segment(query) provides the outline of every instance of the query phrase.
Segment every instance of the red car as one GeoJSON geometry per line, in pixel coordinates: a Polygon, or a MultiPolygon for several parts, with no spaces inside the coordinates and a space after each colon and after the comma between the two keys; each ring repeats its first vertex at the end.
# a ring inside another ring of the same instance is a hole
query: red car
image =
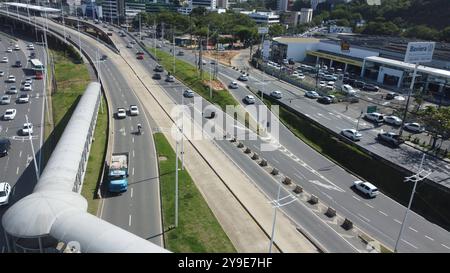
{"type": "Polygon", "coordinates": [[[39,72],[36,72],[35,77],[35,79],[39,80],[43,79],[43,73],[39,72]]]}
{"type": "Polygon", "coordinates": [[[144,55],[139,55],[138,54],[137,59],[142,60],[144,59],[144,55]]]}

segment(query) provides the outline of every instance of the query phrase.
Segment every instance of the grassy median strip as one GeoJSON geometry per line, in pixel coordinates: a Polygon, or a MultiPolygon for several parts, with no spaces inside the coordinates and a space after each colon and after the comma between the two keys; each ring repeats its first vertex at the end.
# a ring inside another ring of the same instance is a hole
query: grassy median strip
{"type": "MultiPolygon", "coordinates": [[[[179,171],[179,224],[177,228],[172,228],[175,220],[175,206],[174,202],[175,198],[175,153],[162,133],[155,133],[154,138],[159,160],[160,188],[162,199],[162,208],[164,227],[164,238],[168,249],[174,252],[192,253],[226,252],[237,252],[200,193],[193,182],[186,170],[179,171]]],[[[178,166],[182,167],[180,161],[178,166]]]]}
{"type": "MultiPolygon", "coordinates": [[[[175,60],[175,73],[173,73],[173,56],[161,50],[156,49],[156,55],[160,60],[160,64],[168,71],[172,74],[178,79],[197,93],[210,102],[218,105],[224,110],[227,105],[237,105],[238,103],[230,93],[226,90],[212,90],[212,99],[210,99],[210,94],[209,87],[204,84],[201,79],[198,70],[195,66],[177,58],[175,60]]],[[[203,71],[203,79],[209,79],[210,77],[209,72],[203,71]]],[[[148,48],[152,53],[155,52],[155,48],[148,48]]]]}
{"type": "MultiPolygon", "coordinates": [[[[85,64],[79,64],[76,60],[71,58],[65,52],[52,50],[51,53],[53,57],[56,87],[51,96],[51,111],[53,122],[53,131],[47,119],[45,129],[45,140],[43,148],[44,162],[43,167],[48,160],[57,144],[79,101],[87,86],[91,80],[88,70],[85,64]]],[[[92,145],[83,187],[82,194],[88,201],[88,212],[95,214],[97,210],[98,201],[94,200],[96,184],[101,173],[101,169],[103,162],[103,157],[106,147],[107,112],[105,109],[103,114],[99,112],[95,133],[95,140],[92,145]]]]}

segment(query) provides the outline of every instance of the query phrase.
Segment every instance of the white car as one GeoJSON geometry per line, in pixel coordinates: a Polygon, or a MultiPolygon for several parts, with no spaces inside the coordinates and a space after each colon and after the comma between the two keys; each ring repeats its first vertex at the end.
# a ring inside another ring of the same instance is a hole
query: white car
{"type": "Polygon", "coordinates": [[[405,123],[404,125],[404,129],[408,131],[416,133],[420,133],[424,131],[424,128],[418,123],[412,122],[414,123],[405,123]]]}
{"type": "Polygon", "coordinates": [[[402,122],[402,118],[401,120],[400,118],[396,116],[390,115],[391,116],[386,116],[384,117],[384,121],[385,123],[397,126],[400,126],[402,122]]]}
{"type": "Polygon", "coordinates": [[[7,58],[6,56],[2,58],[1,63],[8,63],[9,61],[8,56],[7,58]]]}
{"type": "Polygon", "coordinates": [[[364,116],[364,118],[372,122],[379,123],[383,122],[384,118],[384,117],[381,113],[373,112],[371,113],[366,113],[364,116]]]}
{"type": "Polygon", "coordinates": [[[189,98],[193,98],[194,96],[194,92],[192,90],[188,89],[187,89],[183,92],[183,96],[189,98]]]}
{"type": "Polygon", "coordinates": [[[306,91],[305,94],[306,97],[315,99],[320,97],[320,95],[315,91],[306,91]]]}
{"type": "Polygon", "coordinates": [[[5,95],[1,97],[0,102],[1,105],[6,105],[10,104],[11,101],[11,97],[7,95],[5,95]]]}
{"type": "Polygon", "coordinates": [[[17,94],[18,92],[16,86],[12,86],[8,89],[7,93],[12,94],[17,94]]]}
{"type": "Polygon", "coordinates": [[[12,53],[12,49],[11,48],[7,48],[6,52],[8,53],[12,53]]]}
{"type": "Polygon", "coordinates": [[[137,106],[135,105],[130,105],[130,106],[129,110],[130,116],[135,116],[139,115],[139,111],[137,106]]]}
{"type": "Polygon", "coordinates": [[[320,81],[319,84],[320,87],[325,87],[327,85],[325,81],[320,81]]]}
{"type": "Polygon", "coordinates": [[[255,99],[254,96],[250,95],[246,95],[244,99],[244,102],[247,104],[253,104],[255,103],[255,99]]]}
{"type": "Polygon", "coordinates": [[[33,81],[32,78],[26,78],[23,83],[26,84],[30,84],[31,85],[33,81]]]}
{"type": "Polygon", "coordinates": [[[27,94],[21,94],[18,99],[18,102],[21,103],[28,103],[29,101],[30,96],[27,94]]]}
{"type": "Polygon", "coordinates": [[[30,44],[26,47],[30,50],[34,50],[35,49],[33,44],[30,44]]]}
{"type": "Polygon", "coordinates": [[[297,76],[296,74],[296,78],[300,79],[301,80],[305,79],[305,75],[301,73],[300,72],[297,76]]]}
{"type": "Polygon", "coordinates": [[[14,49],[15,50],[17,51],[21,49],[20,48],[18,44],[15,44],[14,49]]]}
{"type": "Polygon", "coordinates": [[[270,94],[270,96],[277,99],[281,99],[282,97],[282,93],[279,91],[272,91],[270,94]]]}
{"type": "Polygon", "coordinates": [[[3,117],[4,120],[13,120],[15,118],[16,114],[16,109],[7,109],[4,114],[3,117]]]}
{"type": "Polygon", "coordinates": [[[236,81],[232,81],[229,86],[231,89],[237,89],[238,87],[238,83],[236,81]]]}
{"type": "Polygon", "coordinates": [[[116,116],[117,114],[117,118],[126,118],[126,110],[123,108],[118,108],[117,111],[116,116]]]}
{"type": "Polygon", "coordinates": [[[175,79],[172,75],[168,75],[165,80],[167,82],[174,82],[175,80],[175,79]]]}
{"type": "Polygon", "coordinates": [[[354,141],[359,141],[361,139],[362,135],[362,134],[354,129],[343,129],[341,132],[342,135],[354,141]]]}
{"type": "Polygon", "coordinates": [[[22,130],[21,128],[22,135],[32,135],[33,133],[33,124],[31,123],[24,123],[23,126],[22,130]]]}
{"type": "Polygon", "coordinates": [[[1,182],[0,185],[0,206],[3,205],[7,205],[9,201],[10,191],[11,193],[11,188],[9,184],[10,183],[5,182],[1,182]]]}
{"type": "Polygon", "coordinates": [[[374,197],[379,194],[379,192],[377,188],[372,184],[368,182],[359,181],[359,180],[353,182],[353,186],[360,191],[366,195],[370,197],[374,197]]]}
{"type": "Polygon", "coordinates": [[[23,87],[23,90],[26,91],[32,91],[32,87],[31,84],[27,83],[25,83],[23,87]]]}
{"type": "Polygon", "coordinates": [[[243,81],[248,81],[248,77],[247,76],[242,74],[242,76],[241,74],[238,78],[238,80],[243,81]]]}
{"type": "Polygon", "coordinates": [[[4,71],[0,71],[0,76],[4,76],[5,74],[5,72],[4,71]]]}
{"type": "Polygon", "coordinates": [[[9,75],[7,81],[7,82],[14,83],[16,82],[16,79],[14,75],[9,75]]]}
{"type": "Polygon", "coordinates": [[[127,46],[127,48],[133,48],[133,45],[130,43],[128,43],[127,46]]]}

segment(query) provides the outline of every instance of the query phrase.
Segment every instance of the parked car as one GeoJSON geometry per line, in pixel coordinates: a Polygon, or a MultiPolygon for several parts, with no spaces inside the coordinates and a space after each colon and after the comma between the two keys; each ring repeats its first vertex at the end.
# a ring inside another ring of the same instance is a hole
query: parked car
{"type": "Polygon", "coordinates": [[[377,188],[372,184],[368,182],[358,181],[354,181],[353,184],[354,188],[360,191],[369,197],[374,198],[377,194],[378,196],[379,192],[377,188]]]}
{"type": "Polygon", "coordinates": [[[152,78],[158,80],[160,80],[162,78],[161,75],[162,74],[156,73],[155,73],[152,78]]]}
{"type": "Polygon", "coordinates": [[[11,97],[7,95],[3,95],[0,100],[0,104],[2,105],[6,105],[10,104],[11,100],[11,97]]]}
{"type": "Polygon", "coordinates": [[[123,108],[117,108],[116,117],[119,118],[126,118],[126,110],[123,108]]]}
{"type": "Polygon", "coordinates": [[[361,81],[355,81],[352,85],[353,87],[362,89],[364,87],[365,83],[361,81]]]}
{"type": "Polygon", "coordinates": [[[364,119],[365,119],[372,122],[377,123],[382,123],[384,121],[384,117],[383,114],[375,112],[371,112],[373,113],[367,113],[364,115],[364,119]]]}
{"type": "Polygon", "coordinates": [[[327,85],[325,81],[320,81],[319,84],[320,87],[325,87],[327,85]]]}
{"type": "Polygon", "coordinates": [[[192,90],[188,89],[187,89],[183,92],[183,96],[189,98],[193,98],[194,96],[194,92],[192,90]]]}
{"type": "Polygon", "coordinates": [[[244,99],[244,102],[247,104],[253,104],[255,103],[255,99],[254,96],[250,95],[246,95],[244,99]]]}
{"type": "Polygon", "coordinates": [[[400,126],[402,122],[402,118],[401,120],[400,118],[396,116],[391,115],[389,116],[385,116],[384,118],[384,122],[391,125],[400,126]]]}
{"type": "Polygon", "coordinates": [[[361,139],[362,135],[361,133],[354,129],[343,129],[341,132],[342,135],[354,141],[359,141],[361,139]]]}
{"type": "Polygon", "coordinates": [[[420,133],[426,130],[418,123],[412,122],[414,123],[405,123],[403,128],[408,131],[415,133],[420,133]]]}
{"type": "Polygon", "coordinates": [[[33,133],[33,124],[31,123],[24,123],[22,128],[21,131],[22,135],[32,135],[33,133]]]}
{"type": "Polygon", "coordinates": [[[4,76],[5,74],[5,72],[4,71],[0,71],[0,76],[4,76]]]}
{"type": "Polygon", "coordinates": [[[11,186],[6,182],[1,182],[0,185],[0,206],[2,205],[6,205],[9,203],[9,199],[11,190],[11,186]]]}
{"type": "Polygon", "coordinates": [[[331,104],[333,102],[331,98],[327,96],[321,96],[323,97],[319,97],[317,100],[317,102],[324,104],[331,104]]]}
{"type": "Polygon", "coordinates": [[[17,112],[16,109],[7,109],[4,114],[3,116],[3,120],[13,120],[15,117],[17,112]]]}
{"type": "Polygon", "coordinates": [[[356,94],[356,90],[351,86],[347,84],[345,84],[341,86],[341,88],[342,92],[348,95],[354,95],[356,94]]]}
{"type": "Polygon", "coordinates": [[[379,87],[375,85],[371,84],[364,84],[363,89],[363,90],[377,92],[379,91],[379,87]]]}
{"type": "Polygon", "coordinates": [[[379,133],[377,136],[377,140],[380,141],[385,142],[393,146],[393,147],[397,147],[401,144],[405,142],[404,141],[398,134],[391,132],[387,132],[383,133],[379,133]]]}
{"type": "Polygon", "coordinates": [[[4,156],[8,155],[9,151],[11,147],[11,143],[9,139],[5,137],[1,137],[0,140],[0,156],[4,156]]]}
{"type": "Polygon", "coordinates": [[[130,116],[135,116],[139,115],[139,111],[137,105],[130,105],[129,112],[130,116]]]}
{"type": "Polygon", "coordinates": [[[306,91],[305,94],[305,96],[309,98],[316,99],[320,97],[320,95],[315,91],[306,91]]]}
{"type": "Polygon", "coordinates": [[[270,94],[270,96],[277,99],[281,99],[282,97],[282,93],[279,91],[272,91],[270,94]]]}
{"type": "Polygon", "coordinates": [[[232,81],[229,85],[229,88],[233,89],[237,89],[238,87],[238,83],[236,81],[232,81]]]}
{"type": "Polygon", "coordinates": [[[399,95],[397,94],[392,92],[387,94],[386,93],[385,99],[387,100],[391,100],[395,98],[395,97],[399,95]]]}

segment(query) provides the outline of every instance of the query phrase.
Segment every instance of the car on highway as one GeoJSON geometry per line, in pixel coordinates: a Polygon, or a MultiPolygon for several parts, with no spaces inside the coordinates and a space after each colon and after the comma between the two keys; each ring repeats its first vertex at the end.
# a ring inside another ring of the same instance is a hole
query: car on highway
{"type": "Polygon", "coordinates": [[[108,60],[106,59],[108,58],[107,55],[103,55],[100,57],[100,61],[108,60]]]}
{"type": "Polygon", "coordinates": [[[365,119],[372,122],[377,123],[382,123],[384,120],[384,115],[380,113],[376,112],[371,112],[373,113],[367,113],[364,115],[364,119],[365,119]]]}
{"type": "Polygon", "coordinates": [[[229,88],[233,89],[237,89],[238,87],[238,83],[236,81],[232,81],[229,85],[229,88]]]}
{"type": "Polygon", "coordinates": [[[243,100],[246,104],[254,104],[255,102],[255,97],[252,95],[246,95],[243,100]]]}
{"type": "Polygon", "coordinates": [[[133,45],[130,43],[128,43],[126,47],[129,48],[133,48],[133,45]]]}
{"type": "Polygon", "coordinates": [[[4,114],[3,116],[3,120],[13,120],[15,117],[17,112],[16,109],[7,109],[4,114]]]}
{"type": "Polygon", "coordinates": [[[9,61],[8,56],[7,58],[6,56],[2,58],[1,63],[8,63],[9,61]]]}
{"type": "Polygon", "coordinates": [[[358,141],[361,140],[362,136],[362,134],[358,131],[354,129],[344,129],[342,130],[341,131],[341,135],[342,135],[354,141],[358,141]]]}
{"type": "Polygon", "coordinates": [[[379,91],[379,87],[375,85],[371,84],[364,84],[363,88],[361,89],[368,91],[378,92],[379,91]]]}
{"type": "Polygon", "coordinates": [[[317,101],[318,102],[322,104],[331,104],[333,101],[330,97],[326,96],[322,96],[318,98],[317,101]]]}
{"type": "Polygon", "coordinates": [[[24,135],[32,135],[33,133],[33,124],[31,123],[24,123],[22,128],[21,130],[21,134],[24,135]]]}
{"type": "Polygon", "coordinates": [[[207,63],[207,61],[206,60],[202,60],[202,65],[206,65],[207,63]]]}
{"type": "Polygon", "coordinates": [[[282,93],[279,91],[272,91],[270,94],[270,96],[276,99],[281,99],[282,97],[282,93]]]}
{"type": "Polygon", "coordinates": [[[425,131],[425,130],[419,123],[413,122],[411,123],[405,123],[403,128],[407,131],[415,133],[420,133],[425,131]]]}
{"type": "Polygon", "coordinates": [[[15,44],[14,49],[15,50],[17,51],[21,49],[20,48],[18,44],[15,44]]]}
{"type": "Polygon", "coordinates": [[[1,137],[0,140],[0,156],[4,156],[8,155],[9,151],[11,147],[11,143],[9,139],[5,137],[1,137]]]}
{"type": "Polygon", "coordinates": [[[34,59],[36,57],[36,53],[35,52],[31,52],[29,57],[32,59],[34,59]]]}
{"type": "Polygon", "coordinates": [[[156,73],[155,73],[152,78],[158,80],[160,80],[162,78],[161,75],[162,74],[156,73]]]}
{"type": "Polygon", "coordinates": [[[160,65],[156,65],[154,69],[155,72],[164,72],[164,68],[160,65]]]}
{"type": "Polygon", "coordinates": [[[117,108],[116,117],[119,118],[126,118],[126,110],[123,108],[117,108]]]}
{"type": "Polygon", "coordinates": [[[393,132],[386,132],[382,133],[378,133],[377,138],[378,141],[387,143],[393,146],[393,147],[397,147],[401,144],[405,142],[404,141],[400,136],[400,135],[393,132]]]}
{"type": "Polygon", "coordinates": [[[135,44],[137,43],[133,40],[131,40],[130,43],[134,45],[135,44]]]}
{"type": "Polygon", "coordinates": [[[157,48],[162,48],[161,44],[157,44],[156,47],[157,48]]]}
{"type": "Polygon", "coordinates": [[[367,196],[371,198],[373,198],[380,193],[379,192],[377,188],[377,187],[372,184],[368,182],[364,182],[359,180],[353,182],[353,187],[361,192],[367,196]]]}
{"type": "Polygon", "coordinates": [[[6,52],[8,53],[12,53],[12,49],[11,48],[7,48],[6,52]]]}
{"type": "Polygon", "coordinates": [[[402,119],[399,118],[399,117],[392,115],[388,115],[390,116],[384,116],[384,122],[388,124],[396,126],[400,126],[402,123],[402,119]]]}
{"type": "Polygon", "coordinates": [[[171,75],[167,75],[165,81],[168,82],[174,82],[175,80],[175,78],[171,75]]]}
{"type": "Polygon", "coordinates": [[[28,50],[34,50],[35,49],[33,44],[28,44],[30,45],[27,45],[28,50]]]}
{"type": "Polygon", "coordinates": [[[21,94],[18,98],[18,102],[21,103],[27,103],[29,102],[30,96],[27,94],[21,94]]]}
{"type": "Polygon", "coordinates": [[[31,85],[33,81],[32,78],[29,77],[27,78],[21,83],[26,84],[30,84],[31,85]]]}
{"type": "Polygon", "coordinates": [[[14,75],[9,75],[7,79],[7,82],[11,83],[15,83],[16,81],[16,79],[14,75]]]}
{"type": "Polygon", "coordinates": [[[2,105],[6,105],[10,104],[11,100],[11,97],[7,95],[3,95],[0,100],[0,104],[2,105]]]}
{"type": "Polygon", "coordinates": [[[139,115],[139,111],[137,105],[130,105],[129,112],[130,116],[135,116],[139,115]]]}
{"type": "Polygon", "coordinates": [[[189,98],[195,97],[194,96],[194,92],[192,90],[188,89],[187,89],[183,92],[183,96],[189,98]]]}
{"type": "Polygon", "coordinates": [[[248,81],[248,76],[241,74],[238,78],[238,80],[243,81],[248,81]]]}
{"type": "Polygon", "coordinates": [[[182,51],[178,51],[178,54],[176,55],[180,56],[184,56],[184,52],[182,51]]]}
{"type": "Polygon", "coordinates": [[[9,94],[17,94],[18,92],[17,87],[15,86],[10,86],[10,87],[7,92],[9,94]]]}
{"type": "Polygon", "coordinates": [[[4,71],[0,71],[0,76],[4,76],[5,74],[5,72],[4,71]]]}
{"type": "Polygon", "coordinates": [[[22,67],[22,64],[20,60],[19,60],[17,61],[16,61],[14,66],[18,68],[22,67]]]}
{"type": "Polygon", "coordinates": [[[135,57],[139,60],[143,60],[144,59],[144,55],[137,55],[137,57],[135,57]]]}
{"type": "Polygon", "coordinates": [[[305,96],[309,98],[316,99],[320,97],[320,95],[315,91],[306,91],[305,94],[305,96]]]}
{"type": "Polygon", "coordinates": [[[0,185],[0,206],[5,205],[6,205],[9,203],[9,199],[11,190],[11,186],[6,182],[1,182],[0,185]]]}

